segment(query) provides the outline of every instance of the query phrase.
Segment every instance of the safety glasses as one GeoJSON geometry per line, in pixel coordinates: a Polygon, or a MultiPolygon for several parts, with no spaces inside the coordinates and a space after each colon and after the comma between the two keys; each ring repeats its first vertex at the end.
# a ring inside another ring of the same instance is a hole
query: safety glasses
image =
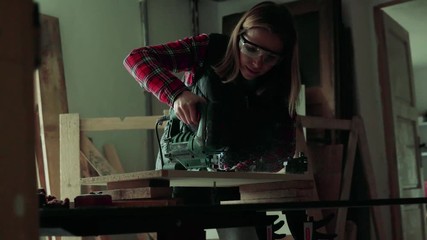
{"type": "Polygon", "coordinates": [[[274,65],[278,63],[282,58],[280,54],[264,48],[256,44],[251,42],[245,38],[243,34],[240,35],[239,47],[241,52],[249,57],[253,58],[257,58],[262,57],[262,60],[264,64],[270,65],[274,65]]]}

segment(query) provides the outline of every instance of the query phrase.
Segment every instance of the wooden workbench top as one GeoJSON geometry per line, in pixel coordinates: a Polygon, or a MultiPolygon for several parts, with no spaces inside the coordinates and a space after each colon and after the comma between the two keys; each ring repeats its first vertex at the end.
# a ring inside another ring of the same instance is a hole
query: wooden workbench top
{"type": "Polygon", "coordinates": [[[239,186],[244,184],[263,183],[281,181],[308,180],[312,180],[309,174],[293,174],[275,173],[253,172],[219,172],[197,171],[171,170],[150,170],[148,171],[144,171],[95,177],[83,178],[81,180],[81,185],[106,185],[107,182],[112,182],[132,180],[143,179],[162,179],[169,180],[171,186],[203,187],[211,187],[215,186],[219,187],[234,186],[239,186]]]}

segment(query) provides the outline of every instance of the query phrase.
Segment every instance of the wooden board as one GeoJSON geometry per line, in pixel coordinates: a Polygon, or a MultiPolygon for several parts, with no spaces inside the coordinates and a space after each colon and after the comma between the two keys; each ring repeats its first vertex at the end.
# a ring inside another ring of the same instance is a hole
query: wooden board
{"type": "MultiPolygon", "coordinates": [[[[162,117],[162,115],[158,115],[156,116],[137,116],[121,118],[116,117],[96,118],[81,119],[80,121],[81,131],[96,131],[117,130],[122,130],[145,129],[155,129],[155,126],[158,119],[162,117]]],[[[159,128],[164,128],[166,124],[164,121],[163,125],[159,125],[159,128]]]]}
{"type": "Polygon", "coordinates": [[[113,202],[113,206],[122,207],[127,207],[156,206],[174,206],[179,205],[184,203],[181,199],[174,198],[176,199],[145,199],[125,200],[114,200],[113,202]]]}
{"type": "Polygon", "coordinates": [[[278,189],[276,190],[265,191],[255,192],[240,192],[240,196],[241,200],[262,199],[274,199],[291,198],[295,199],[304,198],[309,198],[313,197],[313,191],[310,189],[278,189]]]}
{"type": "Polygon", "coordinates": [[[163,198],[172,198],[172,188],[168,187],[144,187],[140,188],[120,189],[110,190],[106,190],[102,192],[105,194],[111,195],[112,199],[115,200],[123,200],[140,199],[163,198]]]}
{"type": "Polygon", "coordinates": [[[108,161],[99,151],[96,147],[89,139],[89,138],[82,134],[80,136],[80,148],[90,164],[100,176],[103,176],[117,173],[117,170],[112,167],[110,163],[108,161]]]}
{"type": "Polygon", "coordinates": [[[344,148],[343,144],[325,145],[316,145],[314,144],[307,147],[310,152],[312,157],[313,169],[314,176],[320,200],[335,200],[339,199],[341,187],[343,154],[344,148]]]}
{"type": "Polygon", "coordinates": [[[275,182],[268,184],[251,184],[241,185],[239,188],[240,192],[259,192],[276,190],[285,189],[311,189],[315,186],[313,180],[296,180],[294,181],[287,181],[275,182]]]}
{"type": "Polygon", "coordinates": [[[246,204],[265,203],[278,203],[293,202],[297,202],[312,201],[312,198],[273,198],[271,199],[255,199],[243,200],[239,200],[221,201],[222,206],[223,205],[242,204],[246,204]]]}
{"type": "Polygon", "coordinates": [[[219,187],[228,186],[237,186],[245,184],[261,183],[282,181],[305,180],[309,180],[313,178],[305,174],[290,174],[243,172],[217,172],[195,171],[171,170],[151,170],[149,171],[144,171],[121,174],[116,174],[105,176],[94,177],[81,179],[81,183],[84,185],[105,185],[109,182],[112,182],[141,179],[164,179],[169,180],[171,186],[207,187],[211,187],[215,186],[219,187]]]}
{"type": "Polygon", "coordinates": [[[107,188],[108,190],[121,189],[135,188],[148,187],[170,187],[170,183],[168,180],[158,179],[139,179],[135,180],[128,180],[124,181],[108,182],[107,184],[107,188]]]}
{"type": "Polygon", "coordinates": [[[38,104],[42,127],[44,138],[44,143],[46,150],[46,157],[48,169],[50,192],[48,193],[59,197],[60,190],[59,185],[60,181],[59,164],[59,114],[68,112],[68,106],[67,99],[62,54],[59,22],[58,18],[41,14],[41,63],[39,70],[40,101],[38,104]]]}
{"type": "Polygon", "coordinates": [[[125,171],[123,168],[123,167],[117,152],[116,149],[113,144],[104,144],[103,149],[104,149],[104,153],[106,157],[106,158],[111,165],[116,171],[118,173],[124,173],[125,171]]]}

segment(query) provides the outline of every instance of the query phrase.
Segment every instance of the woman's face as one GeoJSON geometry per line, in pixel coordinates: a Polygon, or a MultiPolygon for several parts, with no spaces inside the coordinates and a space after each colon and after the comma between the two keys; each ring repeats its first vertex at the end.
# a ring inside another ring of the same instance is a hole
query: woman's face
{"type": "Polygon", "coordinates": [[[273,68],[276,64],[280,62],[283,49],[283,44],[279,36],[263,28],[253,28],[248,30],[240,36],[239,42],[240,56],[240,71],[243,77],[248,80],[252,80],[263,75],[273,68]]]}

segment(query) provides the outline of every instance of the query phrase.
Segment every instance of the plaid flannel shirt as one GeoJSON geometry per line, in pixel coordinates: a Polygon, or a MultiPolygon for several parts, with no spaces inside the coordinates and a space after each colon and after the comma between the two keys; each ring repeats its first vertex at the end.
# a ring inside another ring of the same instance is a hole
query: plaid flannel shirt
{"type": "Polygon", "coordinates": [[[206,54],[209,38],[207,34],[202,34],[194,37],[189,37],[165,44],[145,47],[135,49],[124,59],[124,65],[129,72],[141,86],[147,91],[152,93],[162,102],[172,106],[173,102],[177,96],[193,83],[193,79],[191,73],[200,65],[201,65],[206,54]],[[171,72],[179,73],[178,72],[186,71],[184,82],[171,72]]]}

